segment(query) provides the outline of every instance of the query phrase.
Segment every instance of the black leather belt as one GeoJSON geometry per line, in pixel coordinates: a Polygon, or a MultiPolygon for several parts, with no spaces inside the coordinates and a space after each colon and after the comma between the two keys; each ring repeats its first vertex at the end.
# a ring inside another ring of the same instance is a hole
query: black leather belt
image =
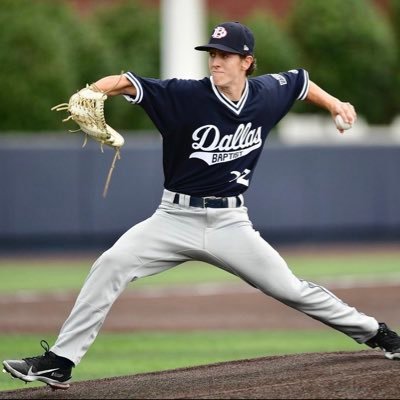
{"type": "MultiPolygon", "coordinates": [[[[210,208],[229,208],[229,202],[228,197],[211,198],[209,197],[198,197],[190,196],[189,206],[194,207],[205,208],[209,207],[210,208]]],[[[180,204],[180,194],[176,193],[174,197],[173,204],[180,204]]],[[[242,204],[240,197],[236,196],[236,207],[240,207],[242,204]]]]}

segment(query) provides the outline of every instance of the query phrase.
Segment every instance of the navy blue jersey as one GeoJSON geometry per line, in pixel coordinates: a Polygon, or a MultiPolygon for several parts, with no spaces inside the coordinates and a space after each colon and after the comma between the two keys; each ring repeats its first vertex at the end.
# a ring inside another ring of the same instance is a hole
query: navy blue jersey
{"type": "Polygon", "coordinates": [[[163,137],[163,163],[165,182],[165,188],[171,191],[197,196],[233,196],[243,193],[248,187],[264,144],[269,132],[289,111],[296,99],[304,99],[308,91],[308,73],[302,69],[276,74],[269,74],[247,79],[244,91],[239,101],[235,103],[222,94],[214,84],[212,78],[205,78],[201,80],[188,80],[174,79],[164,80],[140,77],[130,72],[125,74],[138,91],[136,97],[125,96],[128,101],[141,105],[163,137]]]}

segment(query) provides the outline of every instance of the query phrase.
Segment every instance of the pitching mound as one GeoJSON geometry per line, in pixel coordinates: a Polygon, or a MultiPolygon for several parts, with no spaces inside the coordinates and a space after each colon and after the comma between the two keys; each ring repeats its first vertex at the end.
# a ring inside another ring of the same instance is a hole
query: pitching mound
{"type": "Polygon", "coordinates": [[[79,399],[83,398],[110,399],[175,399],[179,398],[228,399],[238,398],[242,399],[271,398],[334,398],[381,399],[398,398],[400,379],[400,362],[386,360],[380,352],[369,350],[370,351],[303,354],[295,355],[269,357],[220,363],[199,367],[185,368],[159,372],[73,383],[69,390],[52,392],[48,387],[0,392],[0,399],[79,399]]]}

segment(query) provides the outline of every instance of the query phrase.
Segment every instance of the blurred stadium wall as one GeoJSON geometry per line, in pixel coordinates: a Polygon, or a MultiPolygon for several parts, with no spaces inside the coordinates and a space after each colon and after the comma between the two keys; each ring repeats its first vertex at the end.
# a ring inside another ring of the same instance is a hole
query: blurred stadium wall
{"type": "MultiPolygon", "coordinates": [[[[159,203],[163,186],[161,144],[158,136],[146,134],[146,138],[128,137],[115,170],[107,197],[103,200],[102,191],[113,153],[109,148],[103,155],[95,143],[89,143],[85,149],[81,149],[81,137],[73,134],[66,138],[32,135],[29,139],[0,137],[0,222],[0,250],[40,248],[105,247],[112,244],[124,231],[152,214],[159,203]]],[[[400,167],[400,144],[359,145],[284,145],[269,139],[263,152],[251,186],[245,197],[254,226],[269,241],[273,242],[382,241],[400,239],[400,188],[398,174],[400,167]]]]}

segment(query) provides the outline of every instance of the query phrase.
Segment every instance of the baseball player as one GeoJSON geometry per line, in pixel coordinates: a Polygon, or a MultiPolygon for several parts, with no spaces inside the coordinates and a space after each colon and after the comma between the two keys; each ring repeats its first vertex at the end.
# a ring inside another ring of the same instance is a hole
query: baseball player
{"type": "Polygon", "coordinates": [[[249,78],[255,67],[253,33],[239,22],[226,22],[215,27],[208,43],[195,49],[208,52],[210,77],[199,80],[159,79],[145,78],[130,72],[120,76],[106,76],[94,84],[109,95],[122,95],[131,103],[142,107],[161,134],[163,141],[163,165],[165,180],[161,204],[151,217],[130,229],[120,237],[114,245],[96,260],[69,315],[52,347],[42,340],[45,355],[19,360],[5,360],[3,365],[6,372],[27,382],[39,380],[55,388],[68,389],[72,368],[78,364],[96,337],[112,305],[128,284],[135,280],[162,272],[189,260],[201,260],[238,276],[267,295],[345,334],[359,343],[381,348],[388,359],[400,359],[400,337],[384,324],[346,304],[329,291],[317,284],[298,279],[291,271],[280,255],[254,230],[248,215],[243,195],[250,185],[257,163],[269,132],[288,112],[296,100],[305,100],[327,110],[334,120],[339,114],[345,123],[352,124],[357,119],[353,105],[341,101],[326,92],[310,80],[307,71],[301,69],[249,78]]]}

